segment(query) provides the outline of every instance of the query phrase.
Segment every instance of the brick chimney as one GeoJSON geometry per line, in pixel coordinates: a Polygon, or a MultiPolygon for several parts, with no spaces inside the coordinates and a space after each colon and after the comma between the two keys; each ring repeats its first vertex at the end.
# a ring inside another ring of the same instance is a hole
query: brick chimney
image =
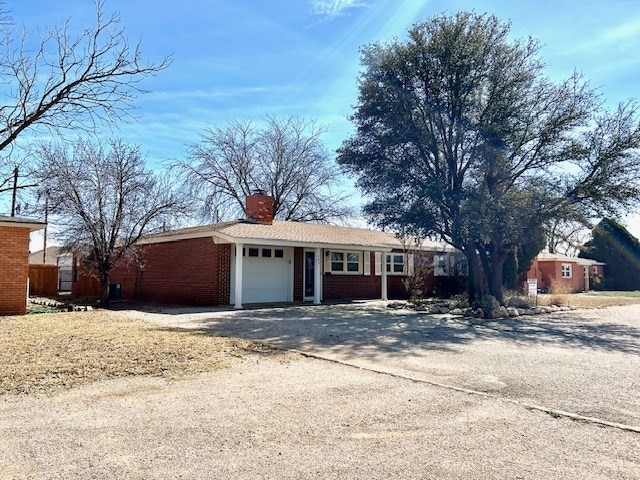
{"type": "Polygon", "coordinates": [[[272,197],[264,193],[264,191],[258,190],[246,197],[245,213],[248,220],[252,220],[258,223],[271,225],[273,220],[273,211],[274,201],[272,197]]]}

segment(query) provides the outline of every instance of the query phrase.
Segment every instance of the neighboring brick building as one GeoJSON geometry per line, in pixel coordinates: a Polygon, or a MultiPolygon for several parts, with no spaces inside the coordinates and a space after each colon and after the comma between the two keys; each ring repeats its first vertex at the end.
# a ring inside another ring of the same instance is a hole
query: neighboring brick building
{"type": "MultiPolygon", "coordinates": [[[[318,303],[323,300],[346,299],[406,298],[407,294],[402,281],[413,270],[413,254],[404,253],[401,242],[393,235],[384,232],[322,224],[276,221],[272,220],[272,198],[257,193],[247,198],[247,220],[243,220],[189,228],[147,236],[138,243],[141,251],[139,264],[121,265],[112,272],[111,282],[120,284],[122,298],[164,303],[196,305],[233,305],[240,309],[244,303],[308,301],[318,303]]],[[[439,256],[455,255],[452,248],[442,243],[426,242],[421,248],[439,256]]],[[[80,295],[94,293],[82,288],[82,276],[74,274],[73,294],[80,295]]],[[[436,283],[432,272],[423,287],[430,292],[436,283]]]]}
{"type": "Polygon", "coordinates": [[[44,223],[12,217],[0,216],[0,314],[24,314],[26,310],[28,292],[29,256],[30,232],[44,228],[44,223]]]}
{"type": "Polygon", "coordinates": [[[534,258],[531,266],[524,276],[524,279],[537,279],[537,288],[552,293],[571,293],[588,291],[594,278],[602,278],[604,263],[593,260],[556,254],[542,252],[534,258]]]}

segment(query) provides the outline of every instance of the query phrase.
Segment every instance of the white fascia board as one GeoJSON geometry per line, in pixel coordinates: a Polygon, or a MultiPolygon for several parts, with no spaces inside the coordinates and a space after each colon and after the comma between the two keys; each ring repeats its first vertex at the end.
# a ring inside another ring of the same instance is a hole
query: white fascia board
{"type": "Polygon", "coordinates": [[[581,265],[586,266],[590,266],[605,265],[605,263],[590,259],[586,259],[578,257],[577,256],[575,262],[581,265]]]}
{"type": "Polygon", "coordinates": [[[213,232],[213,236],[222,240],[227,243],[235,244],[236,243],[241,243],[245,245],[260,245],[280,247],[324,248],[323,249],[366,251],[373,251],[392,252],[392,247],[388,246],[384,246],[344,244],[338,244],[314,242],[304,242],[284,240],[274,239],[235,237],[219,232],[213,232]]]}
{"type": "Polygon", "coordinates": [[[31,231],[35,231],[44,229],[46,225],[44,222],[31,222],[9,221],[0,221],[0,227],[23,228],[27,228],[31,231]]]}

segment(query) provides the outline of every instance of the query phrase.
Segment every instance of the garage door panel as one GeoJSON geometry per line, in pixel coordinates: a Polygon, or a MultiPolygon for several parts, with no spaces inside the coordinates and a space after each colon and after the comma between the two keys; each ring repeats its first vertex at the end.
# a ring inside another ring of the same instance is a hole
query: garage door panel
{"type": "MultiPolygon", "coordinates": [[[[285,302],[292,300],[292,254],[289,249],[285,249],[283,258],[276,258],[272,249],[270,257],[262,257],[263,249],[268,247],[260,247],[261,256],[255,257],[245,255],[243,259],[243,284],[242,299],[243,303],[285,302]]],[[[234,261],[231,267],[234,271],[234,261]]],[[[249,251],[245,247],[245,252],[249,251]]]]}

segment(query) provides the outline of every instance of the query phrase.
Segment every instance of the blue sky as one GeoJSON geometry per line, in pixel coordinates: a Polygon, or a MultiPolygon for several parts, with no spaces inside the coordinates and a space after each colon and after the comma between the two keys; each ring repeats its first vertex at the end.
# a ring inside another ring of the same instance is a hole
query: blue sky
{"type": "MultiPolygon", "coordinates": [[[[549,78],[558,80],[567,77],[575,70],[583,72],[612,107],[627,98],[637,96],[640,63],[640,1],[537,1],[495,0],[491,1],[339,0],[105,0],[104,12],[118,11],[131,40],[140,40],[146,58],[156,61],[169,54],[174,58],[171,66],[142,85],[152,92],[139,98],[137,121],[121,125],[113,134],[140,146],[152,162],[184,157],[187,145],[197,141],[204,128],[236,119],[256,118],[266,114],[303,116],[316,119],[329,129],[323,140],[333,152],[353,130],[347,118],[356,100],[360,45],[402,37],[412,24],[435,14],[465,10],[494,14],[504,21],[511,21],[513,38],[532,36],[540,40],[549,78]]],[[[94,22],[93,0],[5,0],[16,24],[24,23],[27,29],[58,24],[68,16],[73,28],[94,22]]],[[[640,236],[640,219],[627,222],[635,234],[640,236]]]]}

